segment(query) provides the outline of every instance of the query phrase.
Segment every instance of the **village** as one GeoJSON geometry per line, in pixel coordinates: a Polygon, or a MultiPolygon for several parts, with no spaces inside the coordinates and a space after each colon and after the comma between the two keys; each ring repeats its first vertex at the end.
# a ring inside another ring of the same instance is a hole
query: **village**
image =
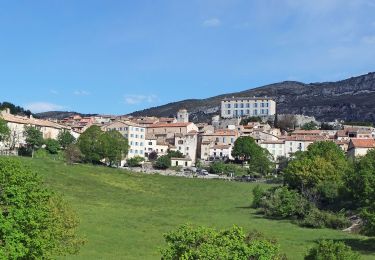
{"type": "Polygon", "coordinates": [[[314,117],[299,115],[277,115],[276,110],[277,103],[271,98],[267,97],[232,97],[222,99],[220,114],[213,117],[211,123],[194,123],[189,121],[189,111],[183,108],[176,112],[176,116],[172,118],[158,117],[143,117],[104,115],[85,117],[78,115],[73,115],[62,120],[44,120],[10,114],[9,109],[2,111],[1,116],[7,123],[10,130],[10,141],[0,143],[0,153],[17,155],[20,148],[26,146],[24,131],[26,126],[33,126],[42,132],[44,138],[56,139],[61,131],[69,131],[76,139],[91,126],[96,125],[103,131],[117,130],[127,140],[129,145],[128,154],[124,156],[120,166],[126,166],[126,160],[130,158],[139,157],[147,161],[152,154],[159,156],[166,155],[168,151],[179,151],[184,156],[180,158],[171,158],[171,166],[184,168],[195,166],[199,163],[208,164],[213,161],[224,161],[233,160],[232,151],[235,142],[239,137],[246,136],[252,137],[259,146],[267,150],[276,166],[281,160],[289,158],[298,151],[306,151],[310,144],[320,141],[331,141],[338,145],[349,157],[353,158],[366,155],[367,151],[375,147],[375,128],[367,126],[358,126],[343,124],[339,122],[317,122],[314,117]],[[315,127],[308,129],[304,126],[311,124],[315,127]],[[322,130],[321,124],[331,127],[322,130]]]}

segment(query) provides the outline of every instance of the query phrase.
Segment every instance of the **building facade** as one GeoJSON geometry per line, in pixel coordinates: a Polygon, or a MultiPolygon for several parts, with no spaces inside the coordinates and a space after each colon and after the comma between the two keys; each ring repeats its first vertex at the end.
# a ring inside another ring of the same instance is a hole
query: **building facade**
{"type": "Polygon", "coordinates": [[[273,99],[265,97],[261,98],[262,97],[234,97],[230,98],[226,98],[221,101],[221,118],[230,118],[250,116],[270,116],[275,115],[276,111],[276,103],[273,99]]]}

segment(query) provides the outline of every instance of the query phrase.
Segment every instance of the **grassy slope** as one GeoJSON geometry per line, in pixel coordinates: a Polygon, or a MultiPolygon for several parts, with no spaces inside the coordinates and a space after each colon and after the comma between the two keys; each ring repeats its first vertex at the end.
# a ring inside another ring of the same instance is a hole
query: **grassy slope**
{"type": "MultiPolygon", "coordinates": [[[[176,177],[152,176],[126,173],[120,170],[85,165],[73,166],[66,166],[62,163],[37,159],[22,159],[34,169],[41,173],[48,185],[65,196],[77,211],[81,219],[81,226],[80,230],[86,237],[88,241],[79,255],[68,259],[160,259],[157,248],[164,245],[162,234],[173,229],[178,225],[187,222],[212,226],[220,228],[228,227],[235,223],[247,230],[257,229],[269,236],[277,238],[290,259],[302,259],[307,247],[312,245],[313,241],[323,238],[342,239],[353,243],[359,248],[365,246],[366,242],[362,241],[363,237],[349,235],[339,231],[325,229],[317,230],[301,228],[286,221],[266,220],[254,214],[254,210],[248,208],[253,184],[237,183],[209,180],[188,179],[176,177]]],[[[375,250],[373,246],[372,254],[366,252],[364,259],[375,259],[375,250]]],[[[368,245],[373,241],[367,240],[368,245]]]]}

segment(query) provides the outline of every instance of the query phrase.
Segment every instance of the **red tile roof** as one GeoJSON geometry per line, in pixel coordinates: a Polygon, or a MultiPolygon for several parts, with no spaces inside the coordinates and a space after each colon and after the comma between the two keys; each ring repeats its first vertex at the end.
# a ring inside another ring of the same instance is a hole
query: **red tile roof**
{"type": "Polygon", "coordinates": [[[353,139],[355,138],[351,139],[352,146],[356,148],[375,148],[375,140],[373,139],[353,139]]]}

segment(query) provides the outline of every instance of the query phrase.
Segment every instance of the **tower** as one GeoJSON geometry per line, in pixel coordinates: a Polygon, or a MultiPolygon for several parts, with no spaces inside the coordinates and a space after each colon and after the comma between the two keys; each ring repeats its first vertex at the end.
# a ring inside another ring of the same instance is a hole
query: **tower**
{"type": "Polygon", "coordinates": [[[184,123],[190,122],[189,121],[189,114],[187,110],[185,109],[180,109],[177,113],[177,122],[184,123]]]}

